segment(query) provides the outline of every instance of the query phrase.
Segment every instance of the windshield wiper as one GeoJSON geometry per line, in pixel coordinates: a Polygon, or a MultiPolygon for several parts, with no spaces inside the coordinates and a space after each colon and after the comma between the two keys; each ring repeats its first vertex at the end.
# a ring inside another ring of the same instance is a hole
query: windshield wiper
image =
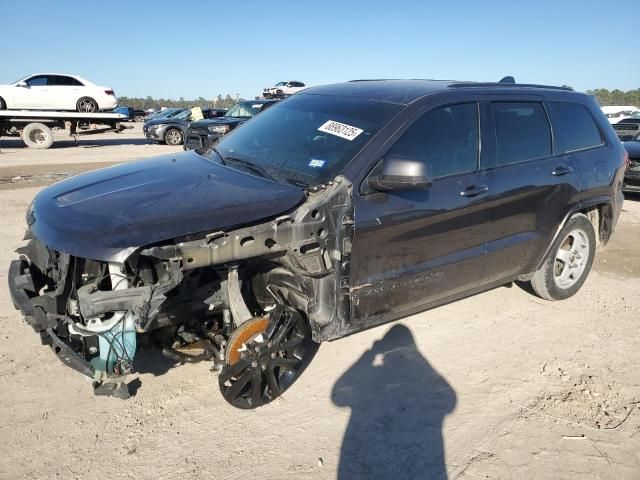
{"type": "Polygon", "coordinates": [[[238,158],[230,157],[223,157],[218,151],[214,149],[215,152],[220,156],[222,160],[224,165],[228,165],[229,163],[239,165],[257,174],[262,177],[274,181],[278,181],[275,177],[267,172],[264,168],[257,165],[247,160],[238,158]]]}

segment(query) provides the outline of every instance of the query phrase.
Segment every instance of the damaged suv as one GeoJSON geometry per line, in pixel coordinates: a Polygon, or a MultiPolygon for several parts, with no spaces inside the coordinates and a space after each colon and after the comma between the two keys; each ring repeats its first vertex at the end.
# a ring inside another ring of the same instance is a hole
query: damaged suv
{"type": "Polygon", "coordinates": [[[165,353],[178,361],[214,360],[222,396],[235,407],[254,408],[274,400],[294,382],[314,354],[319,342],[331,340],[516,280],[529,281],[537,294],[548,300],[568,298],[580,289],[592,265],[596,246],[607,242],[621,212],[625,151],[592,97],[561,87],[492,83],[387,80],[351,82],[307,89],[274,106],[222,139],[207,155],[191,151],[120,165],[73,177],[40,191],[27,211],[26,242],[10,266],[9,283],[14,304],[61,360],[93,381],[95,392],[127,397],[123,378],[133,371],[137,343],[150,339],[161,344],[165,353]]]}

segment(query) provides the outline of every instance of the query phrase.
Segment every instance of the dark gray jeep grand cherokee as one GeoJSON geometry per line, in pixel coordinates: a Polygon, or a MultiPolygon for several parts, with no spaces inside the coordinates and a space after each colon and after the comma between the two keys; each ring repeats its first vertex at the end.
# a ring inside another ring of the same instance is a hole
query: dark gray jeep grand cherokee
{"type": "Polygon", "coordinates": [[[10,268],[9,283],[15,306],[63,362],[93,380],[96,393],[128,396],[122,379],[132,371],[137,341],[159,341],[165,354],[178,361],[214,360],[223,397],[238,408],[253,408],[274,400],[296,380],[321,343],[516,280],[529,281],[537,294],[548,300],[564,299],[578,292],[592,265],[596,246],[608,242],[621,210],[626,152],[592,97],[565,88],[517,84],[411,80],[358,81],[311,88],[279,103],[222,139],[206,157],[192,151],[107,168],[65,180],[39,192],[27,213],[27,242],[10,268]]]}

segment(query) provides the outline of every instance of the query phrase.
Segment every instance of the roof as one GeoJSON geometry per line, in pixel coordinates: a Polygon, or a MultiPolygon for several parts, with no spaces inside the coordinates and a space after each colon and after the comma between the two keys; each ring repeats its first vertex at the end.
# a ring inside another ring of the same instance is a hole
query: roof
{"type": "Polygon", "coordinates": [[[507,90],[520,89],[571,90],[571,87],[560,87],[541,85],[493,82],[489,83],[473,82],[463,82],[452,80],[409,79],[405,80],[395,79],[377,79],[373,80],[354,80],[349,82],[308,88],[297,94],[318,95],[345,96],[406,105],[422,97],[439,92],[460,88],[503,89],[507,90]]]}

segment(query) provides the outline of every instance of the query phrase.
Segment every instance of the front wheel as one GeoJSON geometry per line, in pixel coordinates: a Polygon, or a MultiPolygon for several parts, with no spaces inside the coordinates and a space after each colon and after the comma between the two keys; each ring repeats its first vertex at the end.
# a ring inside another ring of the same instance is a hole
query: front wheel
{"type": "Polygon", "coordinates": [[[299,312],[289,307],[280,305],[270,312],[269,318],[254,318],[243,323],[233,332],[226,345],[225,365],[219,375],[219,387],[224,398],[233,406],[243,409],[253,409],[271,402],[289,388],[302,373],[317,351],[319,345],[312,340],[309,324],[299,312]]]}
{"type": "Polygon", "coordinates": [[[178,129],[172,128],[167,131],[165,135],[165,140],[166,144],[174,146],[182,145],[183,141],[183,136],[182,132],[178,129]]]}
{"type": "Polygon", "coordinates": [[[0,110],[5,110],[7,106],[6,107],[6,103],[3,98],[0,97],[0,110]]]}
{"type": "Polygon", "coordinates": [[[536,271],[531,279],[531,286],[537,295],[547,300],[559,300],[571,297],[582,287],[590,271],[594,259],[596,243],[596,235],[593,225],[584,214],[575,214],[567,223],[560,232],[557,239],[540,269],[536,271]]]}
{"type": "Polygon", "coordinates": [[[53,132],[47,125],[40,123],[31,123],[24,127],[22,134],[22,140],[29,148],[44,149],[49,148],[53,143],[53,132]]]}

